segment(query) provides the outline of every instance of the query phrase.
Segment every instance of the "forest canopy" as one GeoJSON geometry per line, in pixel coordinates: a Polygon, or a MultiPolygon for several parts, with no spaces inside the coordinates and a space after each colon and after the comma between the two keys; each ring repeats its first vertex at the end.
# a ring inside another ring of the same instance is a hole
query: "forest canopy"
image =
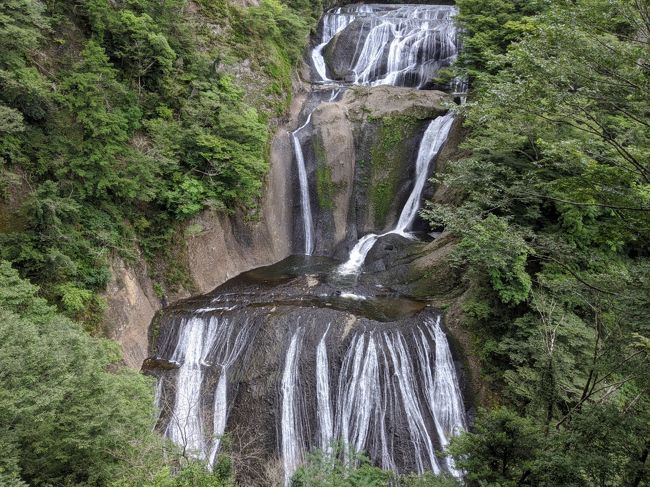
{"type": "Polygon", "coordinates": [[[479,414],[474,430],[458,439],[451,448],[472,485],[647,485],[650,426],[649,383],[650,323],[647,312],[650,290],[650,5],[638,0],[594,0],[526,2],[459,0],[459,23],[465,31],[464,48],[455,69],[472,80],[471,100],[461,109],[468,135],[461,144],[466,156],[448,166],[441,182],[463,196],[453,204],[431,203],[422,214],[435,226],[442,226],[460,238],[455,256],[469,286],[464,302],[465,326],[473,332],[475,353],[481,358],[482,376],[497,395],[499,408],[479,414]]]}

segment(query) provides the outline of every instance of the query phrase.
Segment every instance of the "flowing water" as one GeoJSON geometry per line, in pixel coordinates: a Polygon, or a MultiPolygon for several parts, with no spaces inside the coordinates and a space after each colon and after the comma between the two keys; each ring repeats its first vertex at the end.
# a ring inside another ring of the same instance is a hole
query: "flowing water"
{"type": "Polygon", "coordinates": [[[460,476],[451,459],[437,457],[452,437],[465,428],[465,411],[455,367],[439,314],[422,304],[366,287],[355,293],[339,293],[329,279],[336,267],[336,262],[293,257],[270,268],[256,269],[230,281],[207,296],[200,296],[174,306],[160,316],[157,359],[170,365],[157,372],[161,386],[159,394],[162,412],[158,427],[190,455],[206,460],[213,467],[225,432],[250,429],[255,432],[247,443],[270,445],[267,455],[280,457],[285,486],[310,451],[321,449],[325,455],[338,455],[349,464],[355,464],[359,450],[365,452],[377,465],[400,472],[445,472],[460,476]]]}
{"type": "MultiPolygon", "coordinates": [[[[333,441],[343,445],[343,458],[350,463],[356,462],[354,452],[365,451],[384,468],[395,470],[413,470],[420,473],[430,470],[437,474],[444,470],[456,476],[461,475],[451,460],[445,459],[441,465],[435,452],[447,445],[450,438],[465,428],[463,403],[448,345],[437,316],[407,330],[395,329],[384,330],[378,329],[363,330],[354,334],[343,354],[338,380],[330,387],[327,350],[325,343],[329,325],[318,345],[316,373],[317,387],[319,442],[314,445],[331,454],[333,441]],[[395,433],[395,425],[404,425],[405,438],[398,438],[395,433]],[[331,400],[335,411],[332,417],[331,400]]],[[[282,448],[285,471],[290,476],[302,460],[309,439],[299,427],[306,412],[297,406],[303,391],[297,384],[301,328],[294,335],[286,355],[282,387],[283,422],[282,448]]]]}
{"type": "Polygon", "coordinates": [[[454,114],[450,113],[431,121],[421,141],[416,162],[415,182],[412,190],[394,229],[381,235],[373,234],[368,234],[361,238],[351,251],[348,260],[338,268],[338,272],[343,275],[350,275],[357,274],[361,269],[368,254],[379,238],[392,234],[396,234],[408,237],[407,231],[413,223],[420,205],[420,201],[429,170],[429,165],[435,158],[445,143],[454,120],[454,114]]]}
{"type": "MultiPolygon", "coordinates": [[[[465,410],[455,366],[439,314],[422,303],[389,292],[380,285],[360,285],[342,292],[335,276],[359,274],[369,251],[380,237],[391,234],[412,238],[409,232],[415,220],[432,163],[443,148],[455,118],[451,113],[433,119],[424,130],[414,165],[414,177],[410,193],[393,229],[383,234],[368,233],[359,240],[343,265],[325,256],[310,257],[317,245],[309,186],[315,184],[305,161],[303,144],[308,141],[312,113],[319,103],[334,103],[349,85],[391,85],[425,89],[440,68],[451,64],[458,53],[454,21],[455,7],[423,5],[355,5],[334,9],[323,16],[318,43],[311,52],[315,83],[323,84],[302,111],[302,123],[291,135],[300,191],[300,217],[305,256],[293,256],[276,265],[243,273],[209,294],[189,299],[163,311],[153,325],[155,341],[152,373],[160,378],[155,396],[161,410],[158,428],[190,455],[204,460],[213,468],[226,432],[236,433],[243,452],[250,445],[261,445],[247,461],[252,464],[278,461],[286,487],[308,453],[319,448],[326,456],[338,456],[349,465],[358,461],[358,452],[365,452],[376,465],[399,472],[427,472],[462,475],[450,458],[438,456],[453,436],[465,429],[465,410]],[[345,43],[346,52],[335,70],[327,59],[336,43],[345,43]]],[[[257,482],[264,474],[259,470],[249,475],[257,482]]]]}
{"type": "Polygon", "coordinates": [[[291,135],[298,169],[300,192],[304,234],[305,248],[305,255],[311,255],[313,250],[313,223],[308,184],[308,180],[302,147],[298,137],[299,132],[307,126],[311,120],[311,112],[305,123],[297,129],[291,135]]]}
{"type": "Polygon", "coordinates": [[[333,82],[328,76],[324,53],[327,46],[334,37],[355,22],[362,26],[357,35],[348,41],[354,50],[348,65],[352,84],[367,85],[384,85],[422,87],[443,67],[449,66],[456,58],[458,52],[456,27],[452,20],[456,10],[451,6],[419,5],[373,5],[355,4],[338,8],[325,14],[322,21],[322,32],[320,42],[313,50],[311,57],[320,82],[333,82]]]}

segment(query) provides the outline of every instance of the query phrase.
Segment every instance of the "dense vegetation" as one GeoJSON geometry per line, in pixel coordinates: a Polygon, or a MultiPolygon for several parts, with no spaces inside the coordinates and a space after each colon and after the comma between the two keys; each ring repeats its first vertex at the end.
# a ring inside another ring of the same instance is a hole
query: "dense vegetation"
{"type": "MultiPolygon", "coordinates": [[[[226,1],[140,0],[113,2],[106,0],[49,1],[9,0],[0,3],[0,192],[3,217],[0,221],[0,257],[13,263],[21,274],[41,286],[42,294],[67,314],[94,329],[101,320],[103,303],[98,294],[110,280],[109,257],[114,254],[129,259],[142,250],[148,258],[165,256],[178,223],[206,208],[254,208],[267,167],[266,157],[270,118],[282,114],[290,98],[292,68],[297,62],[320,7],[294,0],[289,6],[274,0],[265,0],[257,7],[239,8],[226,1]],[[248,67],[250,81],[242,89],[229,73],[243,63],[248,67]]],[[[182,276],[172,267],[157,275],[160,286],[182,283],[182,276]]]]}
{"type": "Polygon", "coordinates": [[[38,297],[38,289],[20,277],[8,263],[0,261],[0,485],[15,487],[30,485],[109,485],[120,487],[144,485],[159,487],[226,487],[232,484],[228,463],[221,464],[214,475],[208,474],[202,464],[189,461],[151,429],[155,420],[153,404],[153,379],[119,365],[120,355],[117,343],[108,340],[90,337],[80,326],[58,312],[42,298],[38,297]],[[183,466],[180,476],[170,473],[183,466]]]}
{"type": "Polygon", "coordinates": [[[457,69],[472,76],[472,101],[462,110],[469,133],[463,145],[469,155],[450,166],[443,182],[463,195],[462,202],[452,205],[431,205],[426,218],[458,235],[460,242],[456,253],[457,263],[465,268],[469,288],[463,303],[467,325],[476,338],[474,348],[481,360],[483,380],[489,381],[497,408],[480,414],[473,432],[456,441],[452,449],[472,485],[647,485],[650,426],[649,367],[650,323],[647,312],[650,296],[650,13],[648,2],[635,0],[594,0],[525,2],[494,0],[459,0],[459,21],[466,31],[465,49],[457,69]]]}

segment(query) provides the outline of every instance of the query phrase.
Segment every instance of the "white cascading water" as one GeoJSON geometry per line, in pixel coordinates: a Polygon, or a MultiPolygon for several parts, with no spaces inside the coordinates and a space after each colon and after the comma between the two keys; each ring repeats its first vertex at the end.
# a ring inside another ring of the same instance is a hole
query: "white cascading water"
{"type": "MultiPolygon", "coordinates": [[[[429,319],[409,332],[372,330],[362,331],[353,336],[344,354],[336,389],[330,390],[327,352],[325,341],[329,328],[324,333],[317,348],[316,366],[318,433],[320,440],[316,445],[327,453],[331,452],[332,441],[342,444],[344,462],[355,464],[355,453],[365,451],[385,469],[397,470],[400,463],[396,455],[405,455],[414,470],[420,473],[431,471],[438,475],[442,470],[437,455],[439,448],[445,449],[451,438],[465,429],[464,407],[449,346],[438,316],[437,320],[429,319]],[[400,447],[396,447],[395,424],[406,424],[407,438],[402,438],[400,447]],[[332,425],[330,403],[330,397],[334,397],[335,412],[332,425]]],[[[286,356],[282,384],[282,448],[286,480],[290,479],[304,455],[305,447],[309,442],[301,429],[302,408],[298,401],[299,390],[297,383],[300,371],[300,358],[303,331],[299,329],[292,337],[286,356]]],[[[444,458],[445,470],[458,478],[462,475],[450,458],[444,458]]]]}
{"type": "MultiPolygon", "coordinates": [[[[368,33],[363,28],[355,42],[354,65],[349,67],[354,74],[353,85],[377,85],[410,86],[421,88],[433,78],[440,68],[450,65],[457,57],[457,30],[453,21],[456,9],[452,6],[423,5],[419,6],[371,5],[358,4],[337,8],[325,14],[322,21],[322,34],[320,42],[311,52],[311,58],[318,78],[316,83],[337,83],[328,77],[323,51],[332,38],[343,31],[355,21],[363,21],[371,24],[368,33]]],[[[305,255],[311,255],[314,248],[313,223],[307,174],[302,147],[297,134],[310,123],[311,112],[305,124],[291,133],[298,170],[305,242],[305,255]]],[[[340,268],[341,274],[354,274],[358,272],[366,256],[353,250],[349,261],[340,268]]],[[[356,249],[359,251],[368,250],[374,245],[365,240],[366,247],[356,249]]],[[[333,95],[328,102],[333,101],[337,95],[333,95]]]]}
{"type": "Polygon", "coordinates": [[[454,120],[453,112],[435,119],[430,123],[421,140],[416,163],[415,183],[407,201],[401,212],[398,222],[394,229],[381,235],[373,234],[368,234],[361,238],[351,251],[347,261],[339,266],[338,273],[344,275],[350,275],[357,274],[361,269],[369,252],[373,247],[379,238],[391,234],[398,234],[409,238],[407,231],[413,223],[420,205],[420,201],[429,170],[430,163],[435,159],[446,141],[454,120]]]}
{"type": "Polygon", "coordinates": [[[307,173],[305,164],[303,151],[298,136],[299,132],[309,124],[311,119],[311,112],[305,123],[300,127],[291,133],[298,170],[302,212],[304,232],[305,248],[305,255],[311,255],[313,250],[313,224],[310,199],[307,173]]]}
{"type": "MultiPolygon", "coordinates": [[[[435,376],[433,388],[427,388],[429,405],[435,420],[436,428],[443,448],[447,448],[450,438],[461,433],[466,427],[464,408],[456,371],[446,337],[440,325],[440,317],[438,317],[433,328],[435,344],[435,376]]],[[[452,458],[448,456],[446,462],[449,470],[454,476],[461,477],[461,472],[455,466],[452,458]]]]}
{"type": "Polygon", "coordinates": [[[454,6],[414,5],[350,5],[332,10],[324,15],[321,41],[312,51],[312,60],[320,82],[330,82],[323,53],[327,45],[333,38],[355,21],[367,23],[367,29],[360,29],[358,38],[354,40],[355,50],[349,70],[354,74],[353,84],[364,85],[385,85],[421,87],[431,80],[439,69],[449,65],[457,58],[457,30],[453,20],[456,10],[454,6]]]}
{"type": "Polygon", "coordinates": [[[232,367],[243,353],[246,346],[249,342],[252,328],[251,324],[247,322],[238,325],[236,321],[226,318],[212,318],[210,331],[215,335],[212,341],[215,350],[206,354],[205,361],[210,357],[214,357],[213,363],[205,364],[220,367],[221,371],[215,391],[213,403],[213,419],[212,444],[208,460],[208,468],[213,468],[226,426],[229,409],[228,397],[227,392],[229,375],[232,367]]]}
{"type": "MultiPolygon", "coordinates": [[[[443,449],[447,447],[451,438],[461,433],[466,427],[462,396],[458,383],[458,379],[446,336],[443,331],[440,324],[440,316],[434,321],[428,321],[426,329],[420,329],[421,341],[416,342],[417,349],[423,375],[425,395],[428,407],[433,417],[438,438],[443,449]],[[421,346],[430,338],[435,341],[435,354],[430,348],[421,346]],[[432,355],[435,355],[435,366],[433,370],[426,365],[432,363],[432,355]]],[[[444,459],[448,470],[455,477],[460,477],[463,473],[456,468],[453,459],[449,456],[444,459]]]]}
{"type": "MultiPolygon", "coordinates": [[[[172,441],[181,446],[189,456],[207,460],[208,466],[212,468],[225,430],[229,408],[227,392],[229,370],[242,354],[251,337],[252,328],[248,323],[213,315],[208,317],[202,312],[182,321],[179,339],[171,359],[180,365],[175,383],[175,397],[170,419],[165,433],[172,441]],[[212,413],[213,421],[211,434],[206,434],[204,423],[205,413],[202,409],[201,397],[205,367],[220,367],[221,371],[214,394],[212,413]]],[[[161,401],[161,395],[157,393],[158,401],[161,401]]]]}
{"type": "Polygon", "coordinates": [[[333,422],[331,404],[331,399],[329,381],[329,367],[327,353],[327,345],[326,340],[330,325],[328,327],[320,341],[317,347],[316,376],[317,408],[317,412],[320,430],[320,448],[324,453],[328,455],[332,453],[333,441],[333,422]]]}
{"type": "Polygon", "coordinates": [[[300,347],[302,343],[302,329],[298,328],[292,337],[286,356],[281,385],[282,402],[281,407],[281,442],[284,473],[285,487],[289,486],[293,475],[303,460],[304,454],[304,445],[301,427],[301,413],[298,388],[300,347]]]}
{"type": "Polygon", "coordinates": [[[171,360],[180,364],[176,384],[174,408],[166,433],[171,440],[182,447],[189,454],[201,458],[205,458],[205,448],[200,410],[200,394],[203,372],[201,361],[203,356],[204,344],[203,338],[205,325],[205,321],[198,315],[185,320],[181,326],[180,337],[171,360]]]}

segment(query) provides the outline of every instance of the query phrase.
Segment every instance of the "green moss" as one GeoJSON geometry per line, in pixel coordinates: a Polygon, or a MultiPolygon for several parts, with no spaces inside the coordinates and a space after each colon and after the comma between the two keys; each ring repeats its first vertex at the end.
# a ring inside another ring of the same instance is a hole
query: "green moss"
{"type": "Polygon", "coordinates": [[[378,119],[369,119],[369,121],[379,123],[376,141],[371,150],[370,157],[369,198],[375,223],[380,223],[385,221],[397,190],[404,161],[408,156],[411,149],[408,142],[420,123],[419,119],[411,116],[395,116],[378,119]]]}
{"type": "Polygon", "coordinates": [[[335,198],[336,194],[341,188],[333,181],[332,168],[327,164],[326,153],[321,137],[316,134],[313,138],[313,150],[316,163],[315,179],[316,183],[316,191],[319,207],[326,210],[333,210],[335,206],[335,198]]]}

